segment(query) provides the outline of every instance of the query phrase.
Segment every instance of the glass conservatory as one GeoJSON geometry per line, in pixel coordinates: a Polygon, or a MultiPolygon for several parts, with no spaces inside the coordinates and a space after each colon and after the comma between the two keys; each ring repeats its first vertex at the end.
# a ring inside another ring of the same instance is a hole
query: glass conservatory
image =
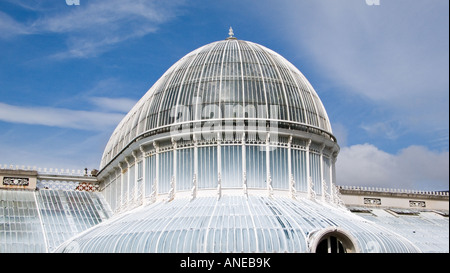
{"type": "Polygon", "coordinates": [[[333,134],[326,111],[316,92],[301,72],[278,53],[258,44],[237,39],[231,35],[225,40],[214,42],[194,50],[175,63],[150,89],[117,126],[105,148],[98,175],[100,189],[115,215],[111,218],[69,240],[58,248],[59,252],[325,252],[420,252],[408,240],[351,213],[342,206],[335,185],[335,163],[340,148],[333,134]]]}
{"type": "Polygon", "coordinates": [[[115,211],[133,199],[145,199],[166,194],[207,189],[216,189],[219,185],[223,189],[263,189],[284,190],[327,196],[332,196],[333,167],[339,148],[334,136],[325,110],[317,94],[300,71],[278,54],[258,44],[235,39],[231,38],[204,46],[188,54],[170,68],[143,97],[120,123],[108,142],[101,163],[99,177],[103,182],[106,197],[115,211]]]}

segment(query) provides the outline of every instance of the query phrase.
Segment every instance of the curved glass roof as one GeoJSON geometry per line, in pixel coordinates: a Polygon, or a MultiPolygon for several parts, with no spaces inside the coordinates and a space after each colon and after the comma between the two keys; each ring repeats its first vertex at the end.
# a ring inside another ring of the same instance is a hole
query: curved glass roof
{"type": "Polygon", "coordinates": [[[256,119],[272,120],[316,128],[331,134],[332,132],[328,117],[322,103],[314,89],[302,73],[283,57],[271,50],[258,44],[233,38],[208,44],[193,51],[185,56],[177,62],[160,78],[123,119],[116,128],[106,146],[100,166],[100,170],[105,166],[129,144],[137,137],[147,132],[165,128],[170,125],[183,124],[195,121],[217,119],[221,120],[256,119]]]}
{"type": "Polygon", "coordinates": [[[72,237],[89,228],[107,219],[110,214],[101,194],[97,192],[92,192],[69,190],[53,190],[41,189],[34,191],[10,190],[0,190],[0,253],[40,253],[52,251],[59,245],[72,237]]]}
{"type": "Polygon", "coordinates": [[[342,230],[355,241],[357,252],[421,252],[409,241],[372,222],[355,215],[345,209],[306,199],[295,200],[287,197],[272,198],[261,196],[224,195],[219,200],[215,197],[201,197],[191,200],[187,198],[179,198],[169,202],[158,202],[118,215],[90,229],[60,246],[55,252],[84,252],[91,253],[100,252],[104,253],[111,252],[186,253],[231,252],[309,252],[315,234],[330,228],[342,230]]]}

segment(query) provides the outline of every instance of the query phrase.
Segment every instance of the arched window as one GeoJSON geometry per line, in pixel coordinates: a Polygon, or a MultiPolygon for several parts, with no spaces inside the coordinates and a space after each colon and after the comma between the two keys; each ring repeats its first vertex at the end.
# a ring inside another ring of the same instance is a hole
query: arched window
{"type": "Polygon", "coordinates": [[[324,229],[313,232],[309,237],[310,244],[310,251],[314,253],[350,253],[359,252],[358,246],[354,237],[344,230],[338,227],[329,227],[324,229]]]}

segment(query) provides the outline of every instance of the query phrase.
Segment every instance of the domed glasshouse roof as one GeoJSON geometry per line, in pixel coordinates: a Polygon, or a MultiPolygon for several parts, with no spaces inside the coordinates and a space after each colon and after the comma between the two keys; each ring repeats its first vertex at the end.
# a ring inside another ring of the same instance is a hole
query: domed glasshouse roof
{"type": "Polygon", "coordinates": [[[236,39],[231,34],[228,39],[212,43],[193,51],[174,64],[150,89],[117,126],[105,148],[98,177],[100,188],[115,214],[112,218],[84,232],[57,248],[59,252],[319,252],[421,252],[411,242],[383,228],[352,214],[342,206],[335,185],[335,164],[339,147],[332,133],[329,119],[322,103],[314,89],[301,72],[279,54],[258,44],[236,39]]]}
{"type": "Polygon", "coordinates": [[[281,125],[299,126],[304,125],[322,130],[328,133],[332,132],[329,120],[323,105],[314,89],[300,71],[284,58],[277,53],[261,45],[254,43],[233,38],[214,42],[196,49],[182,58],[171,67],[164,74],[137,103],[116,128],[106,146],[101,163],[100,169],[110,162],[121,150],[138,137],[152,131],[162,131],[168,127],[179,124],[184,124],[206,120],[266,119],[279,121],[281,125]],[[237,111],[227,108],[236,104],[243,105],[237,111]],[[205,109],[210,110],[208,114],[204,114],[205,109]]]}
{"type": "Polygon", "coordinates": [[[0,170],[3,188],[0,192],[0,219],[4,213],[0,236],[0,252],[91,252],[204,253],[260,253],[309,252],[330,253],[373,252],[384,253],[403,252],[448,252],[448,195],[427,195],[401,191],[389,192],[359,189],[347,190],[337,187],[336,163],[340,147],[332,133],[328,116],[316,92],[301,72],[279,54],[259,44],[236,39],[230,28],[230,37],[198,48],[177,61],[143,96],[117,126],[106,146],[98,172],[78,176],[44,171],[0,170]]]}

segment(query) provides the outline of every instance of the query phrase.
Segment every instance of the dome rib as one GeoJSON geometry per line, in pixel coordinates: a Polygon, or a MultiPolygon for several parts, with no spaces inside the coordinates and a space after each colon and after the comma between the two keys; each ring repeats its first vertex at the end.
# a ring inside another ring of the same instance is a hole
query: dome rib
{"type": "MultiPolygon", "coordinates": [[[[272,55],[267,53],[269,51],[265,50],[261,50],[261,51],[267,58],[271,63],[275,69],[275,73],[276,72],[278,77],[281,81],[281,86],[283,91],[284,99],[286,106],[286,108],[287,120],[291,121],[291,118],[289,112],[289,102],[287,98],[285,85],[283,79],[279,70],[278,65],[276,65],[274,60],[272,57],[272,55]]],[[[261,48],[263,46],[255,44],[256,47],[260,47],[261,48]]]]}
{"type": "Polygon", "coordinates": [[[264,76],[262,71],[262,67],[260,62],[254,49],[250,44],[246,44],[250,49],[251,50],[256,62],[257,62],[261,77],[262,81],[263,92],[265,105],[266,113],[268,113],[267,93],[266,88],[264,84],[264,76]]]}

